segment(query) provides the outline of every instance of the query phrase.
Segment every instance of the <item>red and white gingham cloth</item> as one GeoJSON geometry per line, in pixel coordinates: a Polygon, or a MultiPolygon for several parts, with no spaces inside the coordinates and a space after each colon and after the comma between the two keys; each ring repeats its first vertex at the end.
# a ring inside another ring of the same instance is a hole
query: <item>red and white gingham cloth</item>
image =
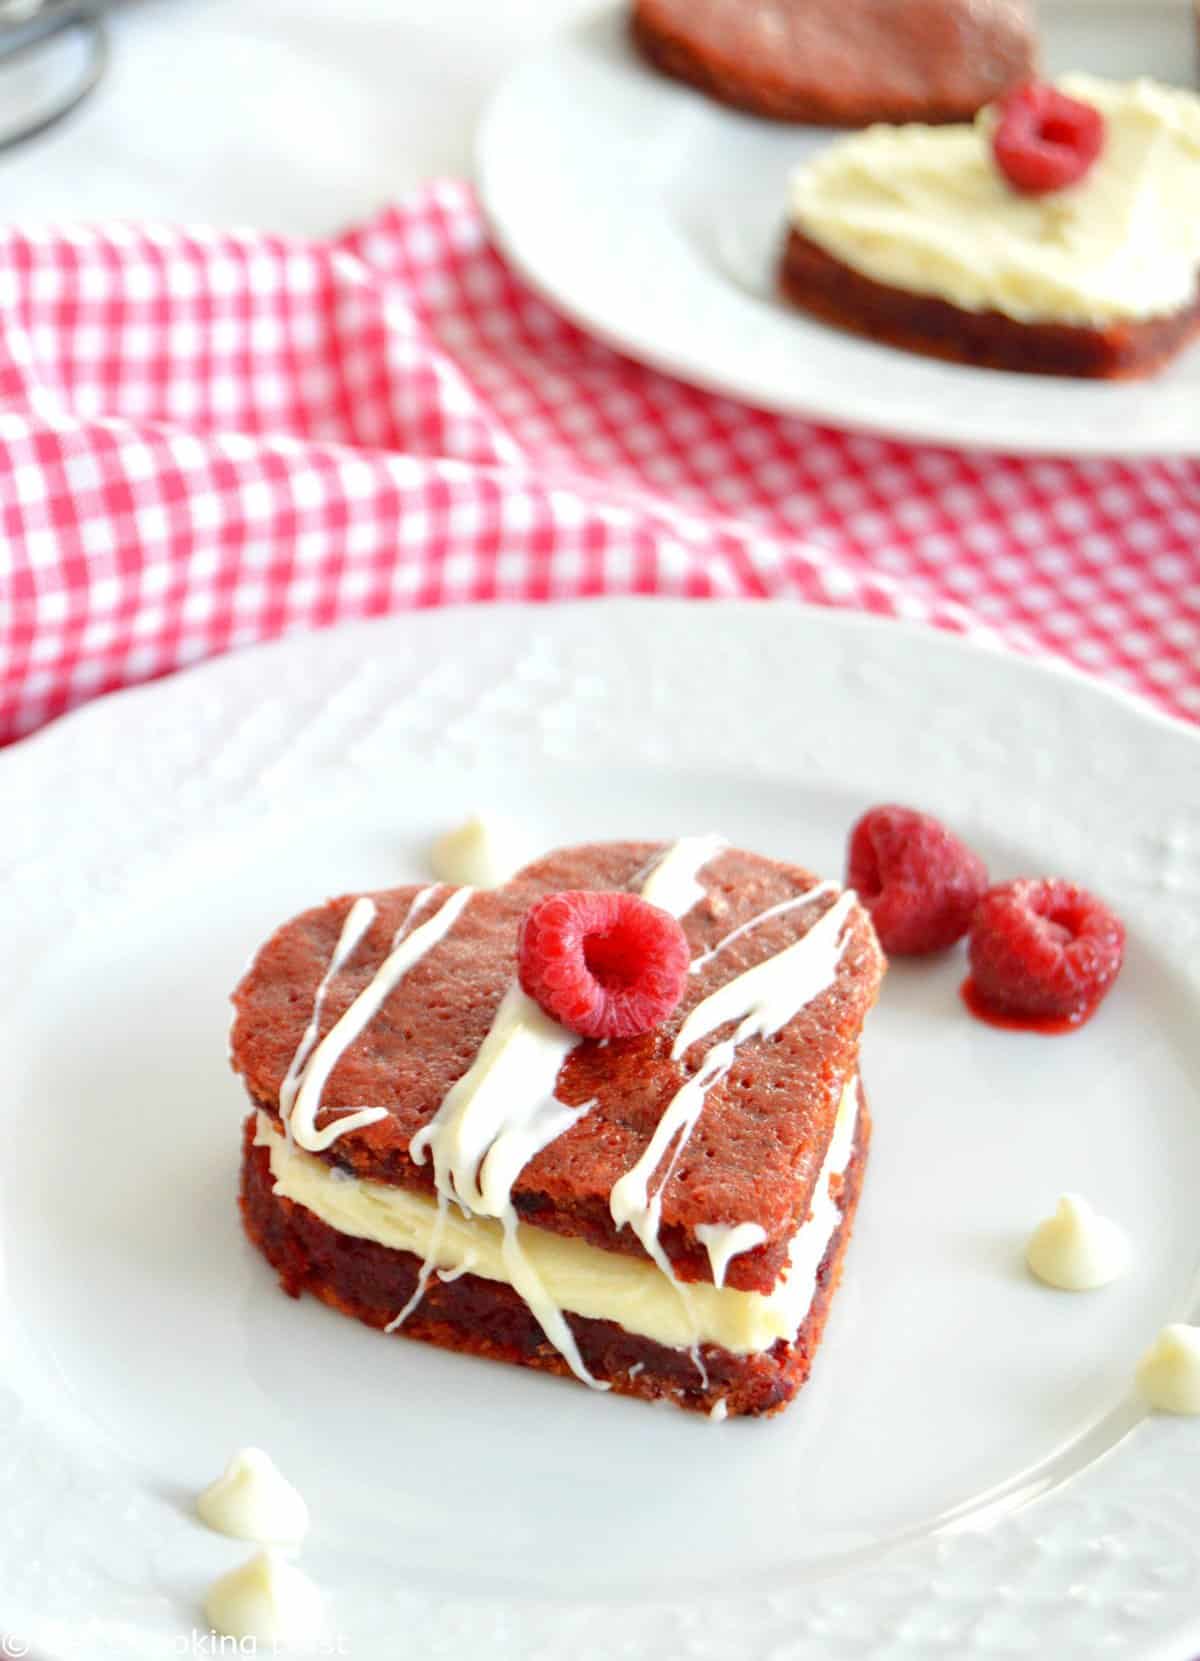
{"type": "Polygon", "coordinates": [[[915,619],[1061,656],[1146,695],[1174,714],[1200,719],[1200,463],[1027,461],[909,446],[749,410],[638,367],[586,337],[531,295],[489,248],[475,199],[465,186],[440,184],[341,239],[313,246],[268,236],[120,227],[0,236],[0,742],[23,734],[84,699],[249,642],[346,618],[453,602],[649,593],[791,597],[915,619]]]}

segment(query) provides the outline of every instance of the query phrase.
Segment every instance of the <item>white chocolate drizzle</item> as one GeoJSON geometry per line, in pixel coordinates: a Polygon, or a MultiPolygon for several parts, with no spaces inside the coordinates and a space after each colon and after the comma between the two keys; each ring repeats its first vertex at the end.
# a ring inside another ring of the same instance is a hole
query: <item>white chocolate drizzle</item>
{"type": "Polygon", "coordinates": [[[290,1119],[306,1062],[319,1034],[320,1019],[330,984],[352,956],[376,917],[376,906],[370,898],[362,897],[354,902],[344,921],[333,955],[316,991],[311,1018],[290,1063],[279,1090],[279,1108],[284,1125],[290,1137],[290,1119]]]}
{"type": "Polygon", "coordinates": [[[552,1095],[561,1065],[580,1039],[548,1016],[514,981],[509,987],[470,1069],[451,1087],[433,1119],[413,1136],[409,1152],[415,1163],[423,1164],[427,1149],[432,1149],[438,1188],[468,1213],[501,1218],[515,1177],[536,1152],[575,1123],[586,1107],[566,1107],[552,1095]]]}
{"type": "Polygon", "coordinates": [[[428,1250],[424,1256],[412,1294],[398,1313],[383,1329],[389,1335],[399,1329],[424,1298],[440,1251],[445,1228],[448,1201],[445,1194],[439,1190],[437,1196],[435,1221],[428,1250]]]}
{"type": "MultiPolygon", "coordinates": [[[[420,890],[414,898],[400,924],[394,932],[392,943],[393,952],[410,934],[417,918],[439,890],[441,884],[434,884],[420,890]]],[[[429,1280],[429,1262],[425,1261],[422,1266],[414,1292],[400,1313],[384,1330],[389,1333],[398,1327],[423,1297],[429,1280]]],[[[444,1201],[439,1197],[438,1221],[433,1236],[434,1246],[440,1243],[444,1201]]],[[[343,1131],[345,1124],[343,1120],[337,1128],[343,1131]]]]}
{"type": "Polygon", "coordinates": [[[609,1209],[617,1229],[629,1225],[663,1273],[674,1280],[673,1268],[659,1240],[662,1197],[695,1127],[709,1091],[731,1070],[743,1042],[775,1033],[833,983],[845,946],[843,927],[857,901],[854,890],[846,890],[798,941],[716,989],[693,1010],[684,1022],[672,1048],[673,1060],[682,1061],[690,1047],[730,1021],[739,1022],[732,1036],[712,1046],[696,1073],[672,1096],[640,1160],[612,1187],[609,1209]],[[668,1167],[652,1195],[649,1187],[659,1166],[669,1152],[668,1167]]]}
{"type": "Polygon", "coordinates": [[[451,1269],[437,1269],[438,1279],[444,1283],[448,1284],[471,1272],[475,1266],[476,1258],[469,1253],[461,1264],[451,1269]]]}
{"type": "Polygon", "coordinates": [[[418,891],[400,924],[394,932],[391,945],[393,949],[410,933],[416,919],[429,904],[442,885],[437,883],[425,887],[418,891]]]}
{"type": "Polygon", "coordinates": [[[669,847],[654,863],[638,887],[639,896],[680,920],[706,896],[706,890],[699,880],[699,872],[728,845],[721,836],[710,834],[681,839],[669,847]]]}
{"type": "Polygon", "coordinates": [[[710,1223],[697,1225],[694,1232],[708,1253],[713,1283],[718,1288],[723,1287],[728,1266],[732,1259],[762,1244],[766,1239],[766,1231],[760,1224],[749,1221],[731,1225],[710,1223]]]}
{"type": "MultiPolygon", "coordinates": [[[[347,1114],[318,1131],[315,1124],[326,1083],[344,1052],[362,1033],[407,972],[448,933],[476,891],[468,887],[453,892],[433,916],[400,938],[367,986],[358,995],[298,1070],[298,1087],[284,1116],[298,1145],[309,1152],[322,1152],[341,1136],[388,1117],[387,1108],[369,1107],[347,1114]]],[[[343,929],[343,938],[358,906],[369,905],[374,916],[374,902],[359,900],[352,910],[343,929]]],[[[414,915],[423,896],[418,895],[409,914],[414,915]]],[[[365,926],[360,926],[358,939],[365,930],[365,926]]],[[[281,1112],[285,1111],[281,1089],[281,1112]]]]}
{"type": "Polygon", "coordinates": [[[837,892],[838,885],[831,881],[822,881],[800,895],[772,906],[757,914],[722,938],[714,947],[693,959],[689,967],[689,974],[699,973],[735,940],[757,928],[770,919],[807,905],[818,898],[837,892]]]}
{"type": "MultiPolygon", "coordinates": [[[[551,1342],[583,1383],[607,1389],[588,1372],[561,1308],[550,1297],[520,1244],[511,1188],[528,1162],[581,1119],[593,1104],[566,1106],[554,1094],[561,1067],[581,1039],[552,1019],[514,982],[508,989],[472,1065],[447,1094],[433,1118],[412,1139],[409,1156],[419,1165],[431,1152],[438,1195],[457,1204],[465,1214],[496,1218],[502,1223],[504,1263],[510,1279],[551,1342]]],[[[705,894],[697,874],[726,845],[713,835],[679,839],[659,857],[640,885],[641,897],[681,917],[705,894]]],[[[428,1285],[432,1249],[411,1299],[388,1329],[400,1326],[428,1285]]]]}

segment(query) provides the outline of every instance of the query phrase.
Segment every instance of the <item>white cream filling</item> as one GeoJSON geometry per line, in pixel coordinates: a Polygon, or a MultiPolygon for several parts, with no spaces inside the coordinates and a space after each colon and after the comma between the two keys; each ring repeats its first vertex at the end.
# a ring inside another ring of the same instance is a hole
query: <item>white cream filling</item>
{"type": "Polygon", "coordinates": [[[1060,81],[1061,90],[1100,109],[1106,122],[1105,149],[1080,184],[1043,195],[1023,195],[1006,183],[991,154],[994,110],[984,111],[972,126],[878,125],[832,144],[793,177],[790,207],[793,224],[843,263],[886,285],[939,297],[972,312],[995,309],[1017,320],[1090,325],[1171,314],[1194,302],[1200,260],[1200,97],[1144,79],[1121,83],[1076,74],[1060,81]]]}
{"type": "MultiPolygon", "coordinates": [[[[793,1340],[813,1302],[818,1268],[842,1217],[830,1180],[844,1173],[852,1156],[857,1118],[857,1085],[853,1078],[844,1089],[831,1142],[817,1182],[809,1217],[792,1238],[786,1271],[769,1295],[700,1283],[687,1285],[687,1300],[654,1263],[564,1238],[521,1221],[516,1225],[521,1251],[553,1306],[582,1317],[612,1321],[629,1333],[681,1350],[709,1343],[739,1354],[760,1353],[780,1339],[793,1340]]],[[[486,1279],[512,1285],[502,1223],[488,1217],[463,1215],[429,1196],[370,1181],[335,1177],[328,1165],[287,1141],[268,1116],[259,1114],[256,1143],[268,1148],[276,1193],[303,1206],[335,1230],[428,1260],[444,1280],[467,1271],[486,1279]]]]}

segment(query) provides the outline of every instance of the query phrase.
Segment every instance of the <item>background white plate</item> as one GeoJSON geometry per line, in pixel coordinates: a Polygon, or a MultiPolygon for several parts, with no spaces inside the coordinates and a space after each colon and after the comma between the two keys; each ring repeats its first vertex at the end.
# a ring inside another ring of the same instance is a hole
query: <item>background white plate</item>
{"type": "MultiPolygon", "coordinates": [[[[792,169],[835,136],[825,130],[767,123],[725,108],[645,68],[626,40],[625,7],[609,7],[589,21],[574,25],[513,74],[496,95],[480,129],[476,164],[483,204],[499,247],[532,285],[583,326],[633,356],[687,380],[760,406],[907,438],[1027,453],[1200,455],[1200,344],[1152,382],[1108,385],[1010,374],[943,363],[857,339],[803,316],[775,297],[774,271],[784,227],[787,186],[792,169]]],[[[1084,0],[1040,7],[1044,57],[1050,72],[1081,67],[1122,79],[1142,72],[1194,85],[1197,54],[1192,9],[1176,0],[1084,0]]]]}
{"type": "Polygon", "coordinates": [[[785,606],[621,602],[409,616],[277,644],[94,705],[0,757],[3,1048],[0,1348],[0,1626],[61,1661],[180,1654],[208,1579],[246,1554],[190,1519],[190,1499],[238,1444],[265,1444],[309,1497],[316,1524],[304,1563],[329,1588],[354,1661],[426,1656],[808,1658],[1113,1656],[1180,1661],[1199,1650],[1200,1421],[1143,1421],[1128,1392],[1132,1365],[1161,1322],[1195,1309],[1200,1170],[1198,993],[1200,866],[1197,737],[1080,678],[898,625],[785,606]],[[968,1020],[957,1002],[962,958],[893,968],[870,1026],[864,1066],[879,1128],[847,1274],[810,1387],[781,1420],[721,1426],[375,1335],[309,1301],[291,1303],[239,1233],[233,1201],[243,1097],[225,1062],[226,998],[247,956],[278,921],[325,894],[419,877],[428,838],[473,804],[490,803],[528,826],[532,844],[719,828],[744,843],[838,872],[847,824],[867,802],[895,796],[947,814],[1002,874],[1060,868],[1111,895],[1131,927],[1123,979],[1092,1026],[1059,1041],[998,1032],[968,1020]],[[1034,1285],[1019,1266],[1026,1229],[1072,1186],[1126,1224],[1138,1246],[1130,1276],[1103,1293],[1073,1299],[1034,1285]]]}

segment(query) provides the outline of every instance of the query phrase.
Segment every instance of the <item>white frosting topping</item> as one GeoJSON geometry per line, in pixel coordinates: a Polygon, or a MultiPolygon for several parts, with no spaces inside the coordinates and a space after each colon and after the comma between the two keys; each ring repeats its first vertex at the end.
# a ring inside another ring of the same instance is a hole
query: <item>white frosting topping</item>
{"type": "Polygon", "coordinates": [[[763,1243],[767,1234],[759,1223],[743,1222],[732,1225],[707,1223],[696,1226],[695,1234],[707,1251],[710,1262],[713,1283],[718,1287],[723,1287],[729,1262],[735,1257],[763,1243]]]}
{"type": "Polygon", "coordinates": [[[318,1639],[325,1619],[325,1604],[321,1593],[308,1577],[273,1549],[259,1554],[213,1583],[204,1602],[205,1613],[215,1631],[227,1637],[256,1644],[313,1643],[318,1639]]]}
{"type": "Polygon", "coordinates": [[[1156,1340],[1139,1363],[1136,1376],[1140,1392],[1152,1407],[1160,1411],[1184,1415],[1200,1415],[1200,1326],[1172,1323],[1162,1328],[1156,1340]]]}
{"type": "MultiPolygon", "coordinates": [[[[385,1107],[369,1107],[347,1114],[318,1131],[315,1126],[323,1091],[342,1054],[363,1032],[410,968],[448,933],[473,895],[473,889],[465,888],[452,893],[430,919],[404,933],[376,973],[298,1070],[299,1084],[289,1108],[285,1108],[282,1088],[279,1106],[297,1143],[309,1152],[324,1151],[341,1136],[388,1117],[385,1107]]],[[[359,907],[371,906],[371,913],[363,925],[364,912],[359,913],[355,945],[375,914],[371,900],[358,900],[348,915],[334,960],[335,964],[359,907]]],[[[414,918],[428,890],[415,899],[409,915],[414,918]]]]}
{"type": "Polygon", "coordinates": [[[1102,325],[1119,319],[1145,319],[1175,312],[1195,301],[1200,258],[1200,97],[1142,79],[1123,84],[1074,74],[1059,82],[1063,91],[1100,109],[1107,125],[1103,152],[1081,183],[1043,196],[1023,195],[1006,183],[991,154],[994,111],[983,111],[972,126],[877,126],[835,142],[793,177],[790,217],[800,230],[839,260],[883,284],[944,299],[965,310],[997,310],[1018,320],[1102,325]]]}
{"type": "MultiPolygon", "coordinates": [[[[757,1353],[795,1335],[811,1306],[818,1268],[842,1216],[829,1179],[844,1172],[852,1156],[857,1115],[857,1086],[852,1080],[844,1093],[830,1147],[817,1182],[810,1213],[790,1243],[787,1269],[768,1295],[701,1283],[688,1286],[686,1303],[679,1295],[679,1288],[646,1259],[615,1253],[520,1222],[514,1226],[521,1257],[550,1305],[580,1316],[614,1321],[626,1331],[682,1351],[713,1343],[736,1353],[757,1353]]],[[[512,1284],[501,1220],[467,1215],[443,1200],[440,1206],[427,1194],[360,1179],[336,1181],[325,1162],[288,1143],[272,1119],[260,1113],[256,1141],[268,1149],[275,1193],[303,1206],[338,1232],[418,1255],[433,1273],[449,1280],[463,1271],[504,1284],[512,1284]]]]}
{"type": "Polygon", "coordinates": [[[1060,1199],[1055,1213],[1041,1222],[1031,1235],[1026,1252],[1027,1265],[1039,1279],[1056,1288],[1072,1291],[1090,1290],[1108,1284],[1123,1272],[1129,1261],[1129,1244],[1124,1234],[1114,1223],[1095,1212],[1085,1199],[1077,1194],[1064,1194],[1060,1199]]]}
{"type": "Polygon", "coordinates": [[[474,815],[442,835],[431,845],[430,862],[434,874],[441,881],[455,886],[466,885],[484,889],[497,887],[508,881],[524,862],[524,851],[515,828],[499,817],[474,815]]]}
{"type": "MultiPolygon", "coordinates": [[[[524,1250],[510,1191],[521,1170],[543,1148],[578,1121],[591,1104],[567,1108],[554,1094],[559,1071],[580,1038],[547,1016],[514,981],[504,996],[490,1029],[470,1068],[449,1091],[432,1120],[413,1137],[409,1153],[418,1165],[431,1150],[439,1196],[454,1201],[465,1214],[496,1218],[502,1223],[502,1251],[507,1280],[520,1293],[548,1337],[580,1380],[601,1389],[584,1364],[559,1302],[550,1296],[524,1250]]],[[[723,844],[715,837],[682,838],[663,853],[641,885],[641,895],[666,909],[691,906],[704,892],[696,877],[723,844]]],[[[439,1224],[412,1298],[390,1325],[399,1326],[425,1292],[430,1265],[445,1226],[444,1203],[439,1224]]]]}
{"type": "Polygon", "coordinates": [[[222,1475],[199,1495],[195,1506],[200,1519],[212,1529],[230,1536],[266,1544],[294,1546],[300,1544],[309,1528],[309,1512],[303,1497],[283,1476],[267,1453],[252,1447],[235,1452],[222,1475]]]}
{"type": "Polygon", "coordinates": [[[610,1210],[616,1227],[630,1226],[665,1275],[673,1277],[671,1265],[659,1242],[662,1196],[697,1122],[709,1090],[725,1076],[735,1062],[739,1047],[751,1038],[771,1036],[833,983],[844,948],[843,927],[857,901],[853,890],[847,890],[798,941],[718,988],[690,1012],[673,1043],[672,1058],[682,1061],[690,1047],[730,1021],[739,1023],[731,1036],[712,1046],[696,1073],[683,1083],[668,1103],[643,1154],[610,1191],[610,1210]],[[670,1150],[667,1168],[652,1195],[649,1187],[659,1166],[670,1150]]]}
{"type": "Polygon", "coordinates": [[[716,1422],[722,1422],[726,1420],[727,1416],[727,1406],[725,1398],[721,1397],[715,1401],[709,1413],[709,1418],[716,1422]]]}

